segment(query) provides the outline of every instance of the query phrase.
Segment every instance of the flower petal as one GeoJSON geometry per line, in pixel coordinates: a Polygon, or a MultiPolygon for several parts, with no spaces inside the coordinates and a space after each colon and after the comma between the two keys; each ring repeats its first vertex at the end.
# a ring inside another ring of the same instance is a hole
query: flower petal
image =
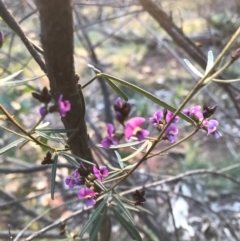
{"type": "Polygon", "coordinates": [[[108,123],[107,126],[107,132],[110,138],[111,136],[112,138],[112,136],[114,132],[114,126],[110,123],[108,123]]]}
{"type": "Polygon", "coordinates": [[[136,126],[141,126],[141,125],[145,120],[145,118],[141,117],[133,117],[135,118],[131,118],[131,119],[127,121],[126,126],[128,125],[132,127],[133,128],[138,127],[136,126]]]}
{"type": "Polygon", "coordinates": [[[88,198],[86,201],[86,205],[87,207],[92,206],[94,206],[96,204],[96,200],[95,200],[92,198],[88,198]]]}
{"type": "Polygon", "coordinates": [[[100,172],[103,177],[107,177],[109,173],[109,172],[106,166],[102,166],[101,168],[100,166],[100,172]]]}

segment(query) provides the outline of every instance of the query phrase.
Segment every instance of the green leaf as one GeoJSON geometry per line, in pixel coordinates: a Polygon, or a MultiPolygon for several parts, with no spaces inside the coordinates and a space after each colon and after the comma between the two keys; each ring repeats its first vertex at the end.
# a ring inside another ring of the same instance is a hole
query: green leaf
{"type": "Polygon", "coordinates": [[[148,145],[149,144],[148,141],[145,141],[142,145],[141,147],[140,147],[134,152],[120,161],[124,162],[127,161],[131,159],[143,151],[148,145]]]}
{"type": "Polygon", "coordinates": [[[100,186],[98,187],[102,189],[100,190],[106,191],[107,190],[104,186],[99,180],[95,180],[94,183],[98,186],[100,186]]]}
{"type": "Polygon", "coordinates": [[[12,79],[21,73],[23,70],[21,70],[8,76],[2,79],[0,79],[0,85],[10,80],[11,79],[12,79]]]}
{"type": "Polygon", "coordinates": [[[121,96],[125,101],[128,101],[128,98],[126,94],[113,82],[108,78],[107,77],[103,77],[103,78],[115,92],[121,96]]]}
{"type": "Polygon", "coordinates": [[[65,152],[60,152],[59,155],[63,156],[70,164],[77,168],[81,167],[80,166],[80,164],[74,159],[67,155],[65,155],[65,152]]]}
{"type": "Polygon", "coordinates": [[[104,198],[98,206],[90,218],[87,222],[83,229],[82,230],[79,235],[79,237],[82,237],[83,235],[87,230],[93,223],[97,218],[100,214],[104,207],[105,207],[108,200],[108,196],[104,198]]]}
{"type": "Polygon", "coordinates": [[[93,223],[90,233],[90,237],[89,241],[94,241],[97,236],[99,229],[106,215],[107,211],[108,208],[106,207],[103,211],[103,213],[99,215],[95,221],[93,223]]]}
{"type": "MultiPolygon", "coordinates": [[[[137,141],[125,143],[124,144],[114,145],[110,146],[110,149],[117,149],[122,148],[129,147],[140,144],[141,143],[145,142],[145,140],[141,141],[137,141]]],[[[98,144],[96,146],[100,147],[104,148],[103,147],[101,144],[98,144]]]]}
{"type": "MultiPolygon", "coordinates": [[[[168,110],[172,112],[175,112],[176,110],[177,109],[167,104],[163,101],[158,98],[152,94],[142,89],[141,88],[134,85],[121,79],[115,77],[104,73],[98,74],[100,76],[106,77],[123,85],[135,91],[149,99],[154,102],[168,110]]],[[[180,117],[191,124],[193,124],[194,126],[195,123],[191,118],[180,112],[178,115],[180,117]]]]}
{"type": "Polygon", "coordinates": [[[118,151],[114,151],[117,157],[119,164],[122,170],[124,167],[124,165],[121,159],[122,159],[118,151]]]}
{"type": "Polygon", "coordinates": [[[113,212],[116,218],[121,224],[131,237],[133,240],[142,241],[142,239],[140,235],[136,229],[131,223],[127,222],[125,218],[121,216],[121,214],[116,210],[112,207],[111,208],[111,209],[113,212]]]}
{"type": "Polygon", "coordinates": [[[58,143],[61,141],[59,140],[65,140],[63,138],[59,137],[53,137],[44,133],[43,133],[39,131],[35,131],[36,134],[48,140],[53,142],[58,143]]]}
{"type": "Polygon", "coordinates": [[[185,64],[188,66],[191,71],[199,77],[202,78],[203,76],[203,74],[194,67],[189,60],[185,59],[184,60],[185,64]]]}
{"type": "Polygon", "coordinates": [[[0,154],[2,154],[17,146],[19,144],[23,142],[24,140],[25,142],[25,138],[21,138],[11,143],[0,149],[0,154]]]}
{"type": "Polygon", "coordinates": [[[134,222],[133,218],[130,213],[125,207],[121,200],[116,196],[118,195],[112,195],[113,201],[115,201],[118,206],[123,212],[132,224],[134,226],[135,226],[135,222],[134,222]]]}
{"type": "Polygon", "coordinates": [[[208,57],[207,64],[205,72],[205,76],[213,66],[214,62],[214,58],[213,53],[212,51],[208,51],[208,57]]]}
{"type": "Polygon", "coordinates": [[[44,76],[43,74],[42,76],[29,79],[21,80],[11,81],[7,81],[3,83],[0,82],[0,86],[6,86],[4,87],[9,86],[18,86],[26,84],[27,82],[35,80],[40,78],[44,76]]]}
{"type": "Polygon", "coordinates": [[[54,200],[54,196],[55,184],[56,173],[57,167],[58,158],[58,154],[55,154],[54,159],[54,161],[52,165],[51,180],[51,199],[54,200]]]}
{"type": "Polygon", "coordinates": [[[72,157],[73,157],[83,162],[91,165],[96,165],[94,163],[86,160],[73,154],[69,153],[64,153],[64,154],[69,156],[72,157]]]}
{"type": "Polygon", "coordinates": [[[73,132],[77,130],[78,129],[52,129],[50,128],[46,129],[40,128],[36,128],[37,131],[48,133],[64,133],[73,132]]]}

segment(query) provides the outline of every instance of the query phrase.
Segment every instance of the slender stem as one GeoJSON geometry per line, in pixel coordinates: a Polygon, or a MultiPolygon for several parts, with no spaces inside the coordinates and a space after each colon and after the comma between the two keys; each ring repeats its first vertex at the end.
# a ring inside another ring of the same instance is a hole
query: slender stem
{"type": "Polygon", "coordinates": [[[0,108],[2,111],[6,116],[10,122],[11,122],[20,130],[27,136],[31,139],[37,144],[45,147],[54,151],[55,151],[55,148],[49,146],[43,143],[34,137],[23,128],[19,123],[14,120],[14,119],[1,104],[0,107],[0,108]]]}
{"type": "Polygon", "coordinates": [[[98,76],[97,75],[92,78],[92,79],[82,86],[82,90],[83,89],[93,82],[96,78],[97,79],[98,76]]]}
{"type": "Polygon", "coordinates": [[[28,133],[30,134],[33,133],[36,128],[43,120],[45,116],[41,116],[41,118],[39,120],[32,128],[28,133]]]}
{"type": "Polygon", "coordinates": [[[0,126],[0,128],[4,129],[9,132],[21,137],[26,139],[30,141],[32,140],[28,137],[20,134],[14,131],[10,130],[10,129],[3,126],[0,126]]]}
{"type": "Polygon", "coordinates": [[[104,181],[101,183],[106,183],[110,182],[115,181],[126,176],[127,174],[126,172],[124,175],[114,178],[104,181]]]}
{"type": "Polygon", "coordinates": [[[201,87],[206,79],[208,78],[210,74],[216,67],[220,62],[222,58],[225,54],[227,51],[235,41],[240,33],[240,26],[235,33],[224,48],[215,61],[213,65],[206,75],[201,78],[198,82],[193,89],[184,100],[177,110],[174,113],[172,117],[162,130],[158,136],[156,141],[154,141],[152,145],[142,158],[140,160],[134,168],[129,171],[129,173],[120,180],[108,190],[106,191],[108,192],[115,188],[118,185],[135,171],[147,158],[147,157],[155,147],[163,135],[166,130],[170,125],[174,119],[177,115],[191,99],[197,92],[201,87]]]}
{"type": "Polygon", "coordinates": [[[151,159],[150,158],[155,156],[158,155],[159,155],[169,150],[185,141],[191,137],[196,133],[198,132],[199,128],[197,128],[188,135],[177,142],[176,142],[172,145],[162,150],[157,153],[152,154],[151,156],[147,157],[147,159],[151,159]]]}

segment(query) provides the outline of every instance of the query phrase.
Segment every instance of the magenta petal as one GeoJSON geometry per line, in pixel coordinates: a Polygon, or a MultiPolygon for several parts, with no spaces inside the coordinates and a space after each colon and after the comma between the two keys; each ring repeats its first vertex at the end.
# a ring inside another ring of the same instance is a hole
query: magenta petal
{"type": "Polygon", "coordinates": [[[70,111],[71,107],[71,105],[70,101],[66,100],[65,102],[64,100],[64,111],[66,112],[70,111]]]}
{"type": "Polygon", "coordinates": [[[101,141],[102,146],[106,149],[107,149],[111,146],[112,142],[112,140],[111,140],[107,137],[105,138],[101,141]]]}
{"type": "Polygon", "coordinates": [[[165,133],[166,135],[171,134],[175,134],[173,135],[178,134],[178,128],[176,126],[172,125],[171,125],[166,129],[165,133]]]}
{"type": "Polygon", "coordinates": [[[107,126],[107,132],[110,138],[111,136],[112,138],[112,136],[114,132],[114,126],[110,123],[108,123],[107,126]]]}
{"type": "Polygon", "coordinates": [[[85,198],[86,194],[86,189],[88,188],[81,188],[78,193],[78,197],[81,199],[85,198]]]}
{"type": "Polygon", "coordinates": [[[168,134],[168,139],[170,143],[174,143],[176,140],[176,136],[171,134],[169,136],[168,134]]]}
{"type": "Polygon", "coordinates": [[[190,114],[190,110],[189,109],[185,109],[182,111],[185,115],[189,116],[190,114]]]}
{"type": "Polygon", "coordinates": [[[211,133],[214,137],[215,138],[217,139],[221,137],[222,136],[220,132],[216,130],[217,131],[215,131],[211,133]]]}
{"type": "Polygon", "coordinates": [[[213,128],[218,126],[219,124],[220,123],[216,120],[209,120],[208,123],[208,128],[213,128]]]}
{"type": "Polygon", "coordinates": [[[132,136],[133,136],[133,132],[134,128],[132,126],[128,125],[126,125],[124,132],[125,137],[128,139],[132,136]]]}
{"type": "Polygon", "coordinates": [[[121,108],[122,106],[122,102],[120,97],[118,97],[115,103],[115,105],[121,108]]]}
{"type": "Polygon", "coordinates": [[[107,177],[109,173],[109,172],[106,166],[102,166],[100,169],[100,172],[103,177],[107,177]]]}
{"type": "Polygon", "coordinates": [[[92,198],[88,198],[86,201],[86,205],[87,207],[92,206],[94,206],[96,204],[96,200],[95,200],[92,198]]]}
{"type": "Polygon", "coordinates": [[[141,125],[145,120],[145,118],[141,117],[133,117],[135,118],[131,118],[131,119],[127,121],[126,126],[129,125],[133,128],[134,128],[141,125]]]}

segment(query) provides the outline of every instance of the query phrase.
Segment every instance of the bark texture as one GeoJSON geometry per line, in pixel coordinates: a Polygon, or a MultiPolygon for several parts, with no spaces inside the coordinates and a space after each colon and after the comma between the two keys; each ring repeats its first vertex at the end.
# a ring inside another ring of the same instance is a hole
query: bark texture
{"type": "Polygon", "coordinates": [[[41,38],[47,70],[47,74],[50,82],[51,93],[56,103],[57,102],[60,94],[63,94],[63,99],[71,101],[71,111],[67,113],[66,117],[62,118],[65,128],[68,129],[78,128],[79,129],[78,133],[69,143],[70,148],[74,154],[90,161],[93,161],[92,155],[90,150],[86,125],[84,118],[85,114],[85,107],[83,95],[81,89],[78,88],[77,80],[75,76],[74,64],[73,21],[71,1],[69,0],[37,0],[37,4],[40,15],[41,27],[41,38]]]}

